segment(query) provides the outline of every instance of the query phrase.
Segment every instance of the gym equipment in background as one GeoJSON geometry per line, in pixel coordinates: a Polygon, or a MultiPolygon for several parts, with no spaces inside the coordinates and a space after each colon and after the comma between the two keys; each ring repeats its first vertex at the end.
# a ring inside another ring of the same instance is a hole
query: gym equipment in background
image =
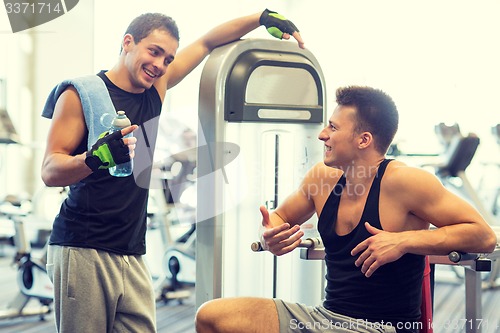
{"type": "MultiPolygon", "coordinates": [[[[451,126],[441,123],[435,126],[435,131],[439,139],[444,145],[445,149],[442,155],[442,159],[440,163],[432,165],[435,169],[435,173],[444,185],[451,191],[466,200],[476,208],[490,226],[495,226],[496,221],[490,210],[486,209],[485,204],[467,177],[466,170],[472,161],[480,143],[480,139],[473,133],[463,136],[457,123],[451,126]]],[[[485,289],[497,287],[496,280],[500,272],[500,261],[497,260],[492,262],[492,267],[486,271],[490,272],[483,277],[483,284],[485,289]]],[[[459,279],[465,279],[461,271],[457,270],[456,266],[451,266],[459,279]]]]}
{"type": "Polygon", "coordinates": [[[4,79],[0,79],[0,144],[10,144],[19,142],[19,138],[16,130],[7,111],[6,106],[7,95],[6,92],[6,83],[4,79]]]}
{"type": "Polygon", "coordinates": [[[490,225],[494,225],[494,219],[489,211],[485,207],[483,202],[479,197],[477,192],[467,177],[466,170],[472,161],[480,143],[480,138],[473,133],[463,136],[457,123],[451,126],[441,123],[435,126],[436,134],[445,147],[444,152],[442,153],[440,163],[427,165],[435,168],[435,173],[446,187],[471,203],[483,216],[490,225]]]}
{"type": "Polygon", "coordinates": [[[46,264],[46,247],[44,247],[40,258],[33,258],[30,242],[26,234],[24,220],[23,220],[30,212],[22,209],[22,206],[18,206],[10,202],[5,202],[0,205],[0,215],[4,216],[13,222],[15,231],[14,236],[14,243],[16,250],[13,264],[17,265],[17,284],[20,290],[17,294],[8,304],[6,309],[0,310],[0,319],[12,318],[38,315],[42,319],[51,312],[51,304],[53,301],[53,288],[52,283],[48,277],[45,266],[46,264]],[[33,299],[39,300],[40,307],[28,307],[27,305],[33,299]]]}
{"type": "Polygon", "coordinates": [[[196,197],[195,189],[196,167],[194,160],[195,151],[190,149],[180,153],[170,155],[153,166],[153,181],[163,183],[150,190],[150,198],[148,208],[148,232],[149,236],[154,231],[159,231],[160,240],[155,242],[162,248],[156,250],[151,247],[154,240],[152,236],[147,240],[148,248],[146,259],[152,272],[153,284],[157,301],[162,301],[166,303],[176,300],[180,303],[185,299],[190,297],[195,284],[196,276],[195,270],[196,266],[195,257],[196,235],[195,213],[196,197]],[[184,230],[186,225],[190,227],[178,236],[178,229],[184,230]],[[161,258],[160,267],[158,267],[158,258],[161,258]],[[162,254],[158,255],[159,250],[162,254]]]}

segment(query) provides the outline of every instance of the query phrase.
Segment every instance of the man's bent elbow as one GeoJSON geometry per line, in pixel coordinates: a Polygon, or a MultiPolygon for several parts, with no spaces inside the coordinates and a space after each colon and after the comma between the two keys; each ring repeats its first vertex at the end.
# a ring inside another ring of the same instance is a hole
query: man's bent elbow
{"type": "Polygon", "coordinates": [[[48,187],[55,187],[59,185],[56,183],[56,179],[50,173],[45,171],[42,168],[41,177],[41,178],[44,184],[48,187]]]}
{"type": "Polygon", "coordinates": [[[41,178],[44,184],[48,187],[57,187],[70,185],[62,181],[60,176],[58,172],[54,170],[53,169],[52,171],[50,167],[43,165],[41,171],[41,178]]]}
{"type": "Polygon", "coordinates": [[[485,240],[485,253],[490,253],[494,251],[497,245],[500,240],[497,239],[497,236],[494,231],[490,228],[489,229],[488,235],[485,240]]]}

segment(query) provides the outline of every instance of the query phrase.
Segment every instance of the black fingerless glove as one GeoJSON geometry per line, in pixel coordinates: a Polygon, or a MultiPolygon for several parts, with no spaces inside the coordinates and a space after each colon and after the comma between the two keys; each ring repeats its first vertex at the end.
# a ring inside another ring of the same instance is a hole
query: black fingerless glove
{"type": "Polygon", "coordinates": [[[259,21],[260,24],[265,26],[268,32],[273,36],[279,39],[282,39],[283,34],[287,33],[291,35],[295,32],[300,32],[295,25],[284,17],[276,12],[265,9],[261,15],[259,21]]]}
{"type": "Polygon", "coordinates": [[[110,134],[108,132],[104,132],[100,135],[98,140],[87,153],[85,161],[86,165],[93,171],[100,169],[107,169],[126,162],[130,161],[129,149],[127,145],[125,145],[122,139],[121,131],[117,131],[110,134]]]}

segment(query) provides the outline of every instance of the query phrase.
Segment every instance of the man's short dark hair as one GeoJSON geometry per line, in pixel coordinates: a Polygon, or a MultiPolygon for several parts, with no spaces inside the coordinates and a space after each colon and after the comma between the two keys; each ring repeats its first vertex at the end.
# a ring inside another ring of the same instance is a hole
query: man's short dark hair
{"type": "Polygon", "coordinates": [[[135,43],[139,43],[142,39],[146,37],[153,31],[158,29],[167,31],[172,37],[179,41],[179,31],[176,22],[170,17],[160,13],[145,13],[135,18],[130,24],[126,30],[125,34],[129,34],[133,36],[135,43]]]}
{"type": "Polygon", "coordinates": [[[391,97],[381,90],[369,87],[359,86],[349,86],[337,89],[336,94],[336,101],[338,105],[355,107],[356,111],[356,120],[355,131],[358,133],[365,132],[370,132],[375,139],[375,147],[380,153],[385,154],[394,138],[398,128],[399,117],[397,108],[391,97]]]}

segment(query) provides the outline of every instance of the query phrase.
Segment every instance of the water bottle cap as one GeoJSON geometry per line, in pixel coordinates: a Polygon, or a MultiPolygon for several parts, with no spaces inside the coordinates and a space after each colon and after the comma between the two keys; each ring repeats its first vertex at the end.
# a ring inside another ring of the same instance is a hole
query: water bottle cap
{"type": "Polygon", "coordinates": [[[112,123],[112,126],[119,128],[123,128],[131,125],[131,123],[130,121],[125,114],[125,112],[120,110],[121,111],[117,111],[117,114],[112,123]]]}

